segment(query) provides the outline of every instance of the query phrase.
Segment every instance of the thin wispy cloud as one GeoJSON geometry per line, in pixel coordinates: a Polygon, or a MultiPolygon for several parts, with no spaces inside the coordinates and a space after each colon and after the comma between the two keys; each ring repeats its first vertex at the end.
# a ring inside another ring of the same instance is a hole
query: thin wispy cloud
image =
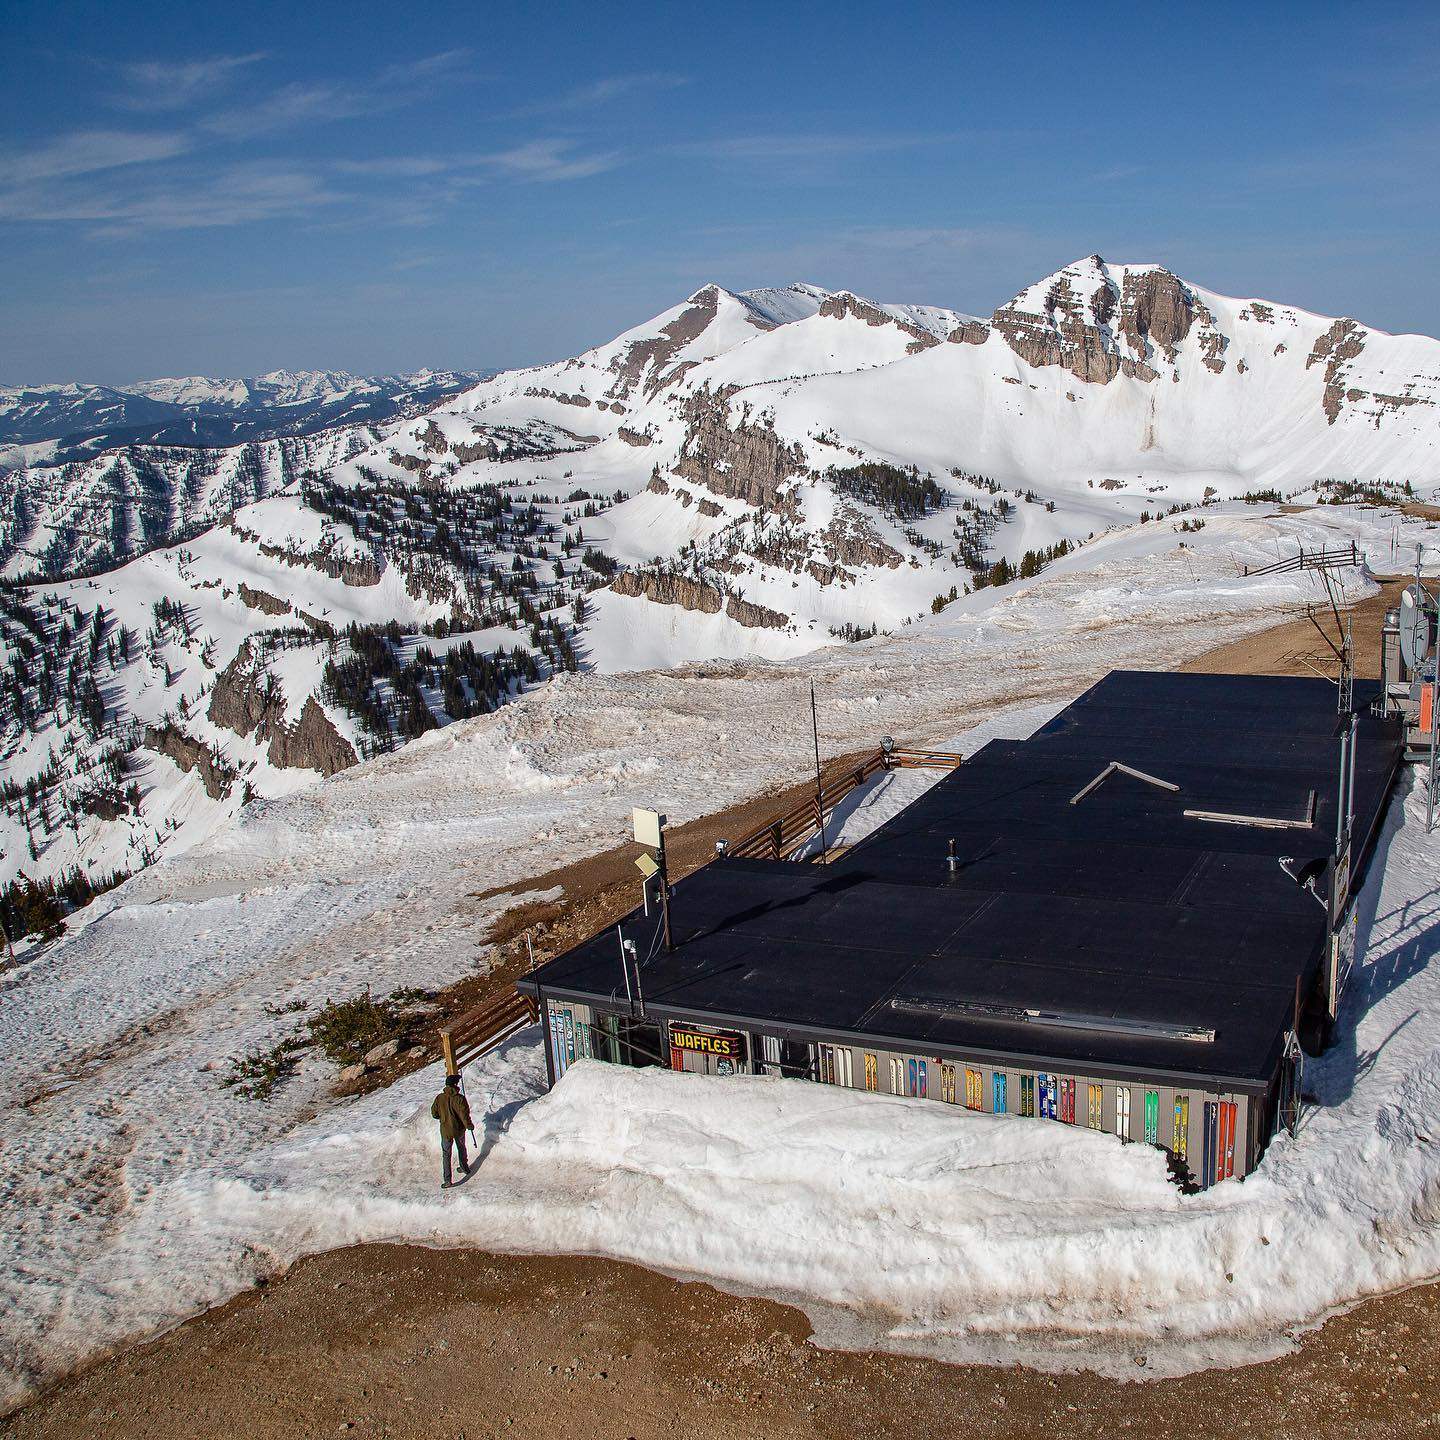
{"type": "Polygon", "coordinates": [[[897,152],[937,144],[955,138],[949,135],[836,133],[814,134],[781,133],[726,137],[674,144],[669,152],[683,157],[739,162],[744,164],[845,160],[861,156],[897,152]]]}
{"type": "Polygon", "coordinates": [[[455,48],[410,61],[400,62],[385,67],[377,78],[377,87],[383,90],[396,86],[418,85],[459,78],[471,69],[472,52],[466,48],[455,48]]]}
{"type": "Polygon", "coordinates": [[[29,186],[0,192],[0,221],[53,222],[84,222],[101,235],[214,228],[282,219],[306,219],[348,198],[312,170],[285,164],[252,163],[230,166],[206,177],[191,175],[171,182],[142,185],[106,183],[29,186]]]}
{"type": "Polygon", "coordinates": [[[612,170],[624,162],[624,156],[617,150],[585,151],[577,140],[565,138],[543,138],[521,143],[501,151],[376,157],[335,161],[332,168],[339,174],[407,180],[454,178],[460,185],[471,186],[501,177],[529,181],[560,181],[578,179],[612,170]]]}
{"type": "Polygon", "coordinates": [[[498,173],[521,179],[540,182],[566,181],[589,177],[615,168],[624,162],[619,151],[577,153],[577,142],[566,139],[544,139],[527,142],[510,149],[481,157],[484,164],[498,173]]]}
{"type": "Polygon", "coordinates": [[[26,185],[173,158],[192,148],[192,140],[183,132],[142,132],[103,130],[88,130],[69,133],[25,150],[0,152],[0,185],[26,185]]]}
{"type": "Polygon", "coordinates": [[[250,139],[311,123],[352,119],[414,104],[427,97],[427,88],[456,79],[469,68],[470,51],[454,49],[387,66],[370,81],[292,82],[246,104],[226,108],[202,120],[205,129],[232,140],[250,139]]]}
{"type": "Polygon", "coordinates": [[[126,64],[120,68],[126,89],[113,98],[116,104],[135,111],[156,112],[184,110],[215,97],[216,92],[228,86],[239,72],[265,59],[264,51],[245,54],[180,61],[153,60],[126,64]]]}
{"type": "Polygon", "coordinates": [[[631,95],[654,95],[674,90],[689,84],[689,77],[669,72],[639,72],[603,77],[555,96],[535,102],[508,112],[509,118],[522,118],[579,111],[607,104],[631,95]]]}

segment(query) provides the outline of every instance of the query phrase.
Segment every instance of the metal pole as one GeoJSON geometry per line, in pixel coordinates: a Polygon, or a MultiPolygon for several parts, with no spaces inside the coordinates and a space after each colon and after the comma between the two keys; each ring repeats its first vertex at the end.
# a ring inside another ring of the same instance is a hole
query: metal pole
{"type": "Polygon", "coordinates": [[[820,755],[818,743],[818,716],[814,684],[813,679],[810,683],[810,695],[812,714],[812,734],[814,745],[816,797],[816,817],[819,834],[822,864],[828,864],[822,791],[820,755]]]}
{"type": "Polygon", "coordinates": [[[1348,857],[1346,890],[1348,902],[1353,883],[1355,861],[1353,845],[1353,829],[1355,810],[1355,785],[1357,766],[1358,744],[1358,716],[1352,716],[1351,725],[1349,755],[1349,771],[1346,807],[1346,852],[1348,857]]]}
{"type": "Polygon", "coordinates": [[[1437,784],[1437,750],[1440,746],[1440,652],[1432,657],[1433,673],[1431,684],[1431,701],[1430,766],[1427,781],[1427,810],[1426,833],[1431,833],[1435,823],[1437,784]]]}
{"type": "MultiPolygon", "coordinates": [[[[664,946],[667,953],[673,952],[670,904],[670,891],[663,831],[662,829],[658,854],[660,893],[664,946]]],[[[637,987],[639,982],[637,962],[637,987]]]]}
{"type": "Polygon", "coordinates": [[[629,972],[629,968],[622,928],[617,924],[617,938],[619,942],[622,968],[627,996],[627,1004],[632,1014],[634,1009],[634,1001],[629,972]]]}
{"type": "Polygon", "coordinates": [[[557,1081],[552,1032],[548,1007],[541,986],[536,984],[536,1003],[542,1025],[542,1039],[547,1071],[547,1088],[552,1089],[557,1081]]]}

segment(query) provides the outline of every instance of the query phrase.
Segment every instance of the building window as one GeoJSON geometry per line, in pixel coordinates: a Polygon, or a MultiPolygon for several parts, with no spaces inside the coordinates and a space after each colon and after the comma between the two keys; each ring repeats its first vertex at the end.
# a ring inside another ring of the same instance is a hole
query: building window
{"type": "Polygon", "coordinates": [[[814,1079],[815,1074],[815,1065],[811,1046],[807,1043],[786,1040],[782,1040],[780,1048],[780,1075],[790,1078],[814,1079]]]}

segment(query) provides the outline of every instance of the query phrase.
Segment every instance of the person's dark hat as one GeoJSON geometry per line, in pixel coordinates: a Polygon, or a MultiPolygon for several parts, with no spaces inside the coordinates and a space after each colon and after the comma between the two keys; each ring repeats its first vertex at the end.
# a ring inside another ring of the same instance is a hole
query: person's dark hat
{"type": "Polygon", "coordinates": [[[445,1082],[446,1086],[453,1087],[458,1086],[459,1082],[459,1075],[447,1075],[445,1082]]]}

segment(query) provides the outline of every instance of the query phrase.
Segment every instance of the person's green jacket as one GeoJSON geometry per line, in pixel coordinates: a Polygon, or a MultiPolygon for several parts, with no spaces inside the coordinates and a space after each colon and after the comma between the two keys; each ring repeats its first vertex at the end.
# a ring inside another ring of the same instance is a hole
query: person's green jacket
{"type": "Polygon", "coordinates": [[[442,1139],[452,1141],[460,1139],[465,1132],[473,1127],[467,1100],[457,1089],[447,1087],[432,1101],[431,1116],[439,1121],[442,1139]]]}

